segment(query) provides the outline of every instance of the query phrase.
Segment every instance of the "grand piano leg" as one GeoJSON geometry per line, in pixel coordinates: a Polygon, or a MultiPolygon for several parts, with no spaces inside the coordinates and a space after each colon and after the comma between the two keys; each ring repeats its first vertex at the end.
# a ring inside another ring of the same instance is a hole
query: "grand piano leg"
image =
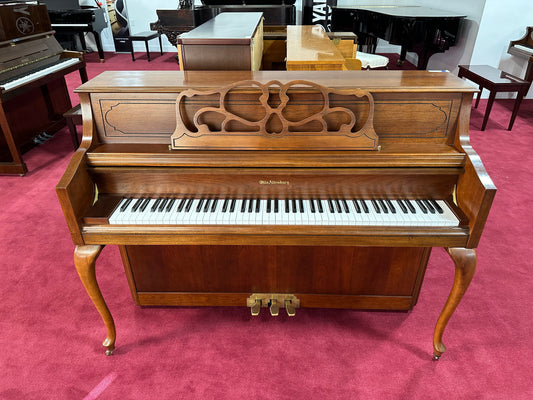
{"type": "Polygon", "coordinates": [[[95,262],[104,246],[98,245],[80,245],[76,247],[74,254],[74,263],[79,276],[88,294],[102,318],[107,330],[107,336],[103,343],[106,348],[105,355],[111,355],[115,347],[116,334],[114,322],[111,314],[104,300],[97,282],[95,272],[95,262]]]}
{"type": "Polygon", "coordinates": [[[476,267],[477,256],[474,249],[458,248],[446,248],[455,265],[455,276],[453,285],[449,296],[437,322],[434,334],[433,344],[434,350],[433,358],[437,361],[446,350],[446,348],[442,341],[442,336],[448,322],[466,291],[473,277],[476,267]]]}

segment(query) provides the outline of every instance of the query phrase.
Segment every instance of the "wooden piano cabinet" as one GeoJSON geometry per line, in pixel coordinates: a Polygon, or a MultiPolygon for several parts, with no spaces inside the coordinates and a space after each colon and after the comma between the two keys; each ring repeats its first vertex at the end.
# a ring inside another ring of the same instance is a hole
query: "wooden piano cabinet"
{"type": "MultiPolygon", "coordinates": [[[[85,288],[105,324],[107,334],[104,344],[108,355],[115,349],[116,334],[113,319],[100,291],[94,271],[97,258],[104,245],[119,245],[132,296],[140,306],[167,305],[246,306],[254,295],[284,294],[296,296],[302,307],[313,307],[395,310],[411,310],[417,302],[432,247],[445,247],[454,264],[456,278],[436,324],[433,339],[433,356],[437,360],[446,349],[441,339],[449,320],[468,287],[475,270],[478,245],[496,190],[480,159],[469,142],[468,131],[474,88],[452,74],[423,71],[380,71],[306,72],[306,79],[332,89],[362,89],[372,95],[374,102],[355,102],[331,95],[333,107],[346,106],[365,122],[373,109],[373,128],[379,140],[379,147],[340,151],[336,148],[278,150],[256,147],[249,149],[194,147],[194,141],[172,150],[171,139],[182,111],[194,113],[218,104],[210,99],[195,99],[177,110],[179,94],[218,90],[223,86],[253,78],[254,82],[291,82],[301,78],[301,72],[279,71],[240,72],[236,71],[159,71],[115,72],[108,71],[78,88],[83,118],[83,139],[56,189],[75,247],[74,263],[85,288]],[[214,196],[231,194],[256,198],[330,198],[332,194],[341,197],[432,199],[444,201],[459,221],[455,226],[306,225],[176,224],[110,224],[108,218],[123,197],[214,196]]],[[[234,97],[229,96],[224,105],[227,116],[237,109],[244,119],[266,115],[263,108],[248,102],[249,97],[257,97],[257,88],[239,86],[234,97]]],[[[296,107],[284,117],[292,121],[294,114],[304,119],[317,103],[314,90],[299,87],[291,91],[296,107]]],[[[324,143],[331,143],[327,129],[313,135],[324,135],[324,143]]],[[[230,135],[241,131],[223,131],[219,135],[230,135]]]]}
{"type": "Polygon", "coordinates": [[[121,253],[133,298],[138,305],[145,306],[195,305],[214,306],[242,306],[251,293],[282,293],[293,294],[300,298],[302,307],[410,310],[415,305],[431,248],[307,246],[137,246],[120,246],[121,253]]]}

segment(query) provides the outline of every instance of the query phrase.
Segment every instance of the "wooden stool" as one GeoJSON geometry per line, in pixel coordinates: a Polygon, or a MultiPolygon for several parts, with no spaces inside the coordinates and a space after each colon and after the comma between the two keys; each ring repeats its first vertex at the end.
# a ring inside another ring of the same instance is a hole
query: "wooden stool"
{"type": "Polygon", "coordinates": [[[149,50],[148,41],[157,38],[159,39],[160,51],[161,55],[163,55],[161,37],[158,32],[150,31],[146,31],[135,34],[128,36],[131,43],[131,50],[132,60],[135,61],[134,53],[134,49],[133,42],[136,41],[144,41],[145,43],[146,50],[148,61],[150,61],[150,54],[149,50]]]}
{"type": "Polygon", "coordinates": [[[73,144],[75,151],[79,146],[79,142],[76,127],[75,125],[82,125],[82,119],[81,106],[77,105],[69,110],[63,114],[70,133],[73,144]]]}
{"type": "Polygon", "coordinates": [[[508,128],[509,132],[511,130],[523,98],[528,92],[531,82],[529,82],[500,70],[487,65],[459,65],[458,77],[468,79],[479,85],[479,90],[474,108],[478,107],[479,102],[482,90],[485,88],[490,92],[481,129],[483,131],[486,126],[496,93],[501,92],[517,92],[510,122],[508,128]]]}

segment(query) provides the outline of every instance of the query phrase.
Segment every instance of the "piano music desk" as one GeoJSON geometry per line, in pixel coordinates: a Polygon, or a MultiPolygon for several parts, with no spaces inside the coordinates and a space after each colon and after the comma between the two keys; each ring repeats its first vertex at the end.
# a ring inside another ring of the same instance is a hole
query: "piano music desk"
{"type": "Polygon", "coordinates": [[[468,79],[479,85],[479,91],[476,99],[475,108],[477,108],[483,88],[486,88],[490,93],[486,108],[481,130],[485,129],[496,93],[501,92],[517,92],[517,94],[508,128],[509,132],[512,128],[522,100],[529,90],[531,83],[493,67],[486,65],[459,65],[458,77],[468,79]]]}
{"type": "Polygon", "coordinates": [[[163,55],[161,37],[160,33],[156,32],[145,31],[135,34],[128,36],[131,43],[131,49],[132,61],[135,61],[134,52],[133,41],[144,41],[146,49],[147,57],[148,61],[150,61],[150,54],[149,50],[148,41],[153,39],[158,38],[159,42],[160,50],[161,55],[163,55]]]}

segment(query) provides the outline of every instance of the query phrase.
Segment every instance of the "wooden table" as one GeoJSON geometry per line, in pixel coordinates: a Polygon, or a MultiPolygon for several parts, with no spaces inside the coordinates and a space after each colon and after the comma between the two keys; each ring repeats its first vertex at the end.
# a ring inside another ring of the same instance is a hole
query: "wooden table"
{"type": "Polygon", "coordinates": [[[287,55],[286,66],[287,70],[300,71],[329,70],[344,70],[345,59],[324,30],[319,25],[289,25],[287,28],[287,55]]]}
{"type": "Polygon", "coordinates": [[[496,93],[501,92],[517,92],[517,94],[508,128],[509,132],[512,128],[522,100],[527,93],[531,83],[493,67],[486,65],[459,65],[459,71],[458,76],[461,78],[466,78],[479,85],[479,91],[476,99],[475,108],[477,108],[483,88],[485,88],[490,91],[488,102],[486,108],[481,130],[484,131],[486,126],[496,93]]]}

